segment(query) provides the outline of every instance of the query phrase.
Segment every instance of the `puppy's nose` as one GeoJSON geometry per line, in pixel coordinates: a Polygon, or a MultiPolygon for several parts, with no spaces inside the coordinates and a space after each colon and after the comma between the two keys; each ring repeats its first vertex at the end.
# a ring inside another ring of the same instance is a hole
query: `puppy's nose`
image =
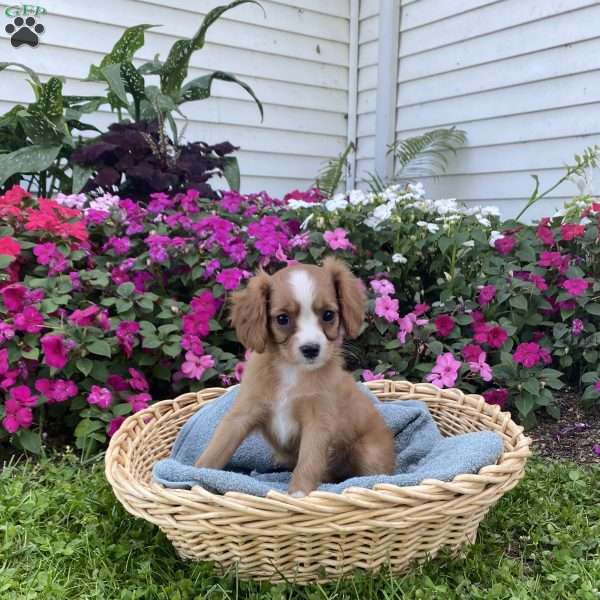
{"type": "Polygon", "coordinates": [[[319,355],[320,349],[320,344],[306,344],[300,347],[300,351],[306,359],[315,359],[319,355]]]}

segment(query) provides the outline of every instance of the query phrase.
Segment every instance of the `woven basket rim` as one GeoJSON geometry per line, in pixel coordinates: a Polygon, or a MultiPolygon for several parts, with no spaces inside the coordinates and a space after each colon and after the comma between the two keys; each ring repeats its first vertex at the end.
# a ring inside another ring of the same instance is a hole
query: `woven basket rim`
{"type": "Polygon", "coordinates": [[[485,414],[496,422],[500,422],[505,433],[509,430],[514,440],[514,450],[504,451],[495,464],[485,466],[475,474],[459,474],[449,481],[426,479],[416,486],[400,486],[385,483],[377,484],[372,488],[350,487],[338,493],[315,490],[305,497],[296,498],[277,491],[271,491],[264,497],[256,496],[241,492],[213,493],[198,485],[188,489],[165,487],[153,480],[147,483],[132,477],[129,471],[114,461],[123,444],[129,442],[128,431],[134,424],[145,423],[145,417],[153,417],[144,427],[160,427],[161,421],[171,419],[184,408],[173,408],[179,402],[199,402],[204,394],[214,396],[204,402],[211,402],[228,389],[223,387],[206,388],[198,392],[185,393],[173,399],[160,401],[126,419],[110,441],[105,458],[105,476],[121,500],[120,491],[127,495],[135,494],[147,501],[151,500],[183,503],[195,497],[201,496],[203,501],[219,506],[256,511],[257,517],[266,512],[289,510],[302,512],[327,505],[330,509],[332,501],[337,504],[371,508],[397,501],[399,496],[415,500],[430,501],[441,495],[475,495],[490,485],[505,483],[514,473],[521,471],[530,453],[531,439],[524,435],[522,427],[513,422],[510,413],[501,411],[500,406],[487,404],[481,395],[467,394],[456,388],[440,389],[428,383],[414,384],[404,381],[383,380],[371,381],[366,384],[376,395],[400,394],[395,388],[404,385],[409,386],[411,392],[454,401],[485,414]],[[156,412],[167,406],[169,411],[156,419],[156,412]]]}

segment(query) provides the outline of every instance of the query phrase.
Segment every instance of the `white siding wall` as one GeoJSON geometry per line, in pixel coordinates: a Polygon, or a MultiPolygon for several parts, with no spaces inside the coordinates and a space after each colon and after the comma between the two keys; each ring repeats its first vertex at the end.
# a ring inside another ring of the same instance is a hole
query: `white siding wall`
{"type": "MultiPolygon", "coordinates": [[[[428,129],[456,125],[468,132],[468,145],[450,164],[448,174],[426,183],[433,197],[455,197],[476,203],[493,203],[499,205],[507,217],[516,214],[533,188],[530,173],[540,174],[543,188],[561,175],[562,166],[587,145],[600,142],[600,3],[592,0],[418,0],[403,2],[399,51],[397,133],[403,137],[418,134],[428,129]]],[[[550,199],[531,211],[529,218],[549,213],[578,190],[573,184],[567,183],[557,189],[550,199]]]]}
{"type": "MultiPolygon", "coordinates": [[[[322,1],[318,0],[261,0],[267,16],[255,5],[243,5],[230,11],[209,30],[206,46],[192,57],[189,77],[196,77],[210,70],[230,71],[250,84],[264,104],[265,116],[263,123],[253,102],[238,86],[218,82],[214,84],[215,98],[185,105],[184,111],[190,120],[186,133],[187,140],[204,140],[212,143],[227,140],[242,147],[238,155],[242,172],[242,189],[247,192],[265,189],[274,194],[308,186],[324,161],[337,155],[345,146],[347,133],[349,0],[322,1]]],[[[94,94],[99,86],[85,81],[90,63],[97,63],[120,36],[124,27],[142,23],[154,23],[163,25],[146,33],[147,44],[136,55],[141,59],[150,59],[159,52],[163,61],[176,38],[192,36],[206,12],[225,0],[103,0],[99,2],[81,2],[70,0],[46,0],[40,3],[49,11],[42,21],[47,29],[38,48],[11,47],[3,23],[0,29],[0,60],[25,63],[43,76],[60,75],[66,77],[66,92],[73,94],[94,94]]],[[[31,101],[32,92],[20,71],[5,72],[0,75],[0,111],[6,110],[12,103],[31,101]]],[[[97,123],[106,126],[115,118],[105,110],[95,117],[97,123]]],[[[5,2],[0,8],[4,19],[5,2]]]]}
{"type": "Polygon", "coordinates": [[[366,177],[368,173],[374,171],[375,125],[375,117],[378,55],[378,30],[379,0],[360,0],[359,17],[358,87],[357,112],[357,141],[356,164],[357,182],[366,177]]]}

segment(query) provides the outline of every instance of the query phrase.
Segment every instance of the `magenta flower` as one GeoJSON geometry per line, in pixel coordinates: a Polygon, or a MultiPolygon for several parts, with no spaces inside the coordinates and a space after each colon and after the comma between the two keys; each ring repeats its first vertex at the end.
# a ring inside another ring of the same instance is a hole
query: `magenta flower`
{"type": "Polygon", "coordinates": [[[15,331],[13,327],[9,324],[4,322],[0,322],[0,343],[13,339],[15,335],[15,331]]]}
{"type": "Polygon", "coordinates": [[[399,319],[398,311],[399,303],[397,299],[393,299],[388,296],[379,296],[375,302],[375,314],[380,317],[383,318],[389,322],[393,322],[399,319]]]}
{"type": "Polygon", "coordinates": [[[310,244],[310,232],[304,232],[306,233],[296,235],[291,238],[288,245],[292,248],[299,248],[302,250],[307,249],[310,244]]]}
{"type": "Polygon", "coordinates": [[[128,383],[131,389],[142,392],[148,391],[149,387],[148,382],[143,374],[139,371],[133,368],[129,368],[128,371],[131,377],[128,383]]]}
{"type": "Polygon", "coordinates": [[[244,271],[238,268],[231,268],[222,270],[217,276],[215,280],[223,286],[225,290],[234,290],[238,288],[244,275],[244,271]]]}
{"type": "Polygon", "coordinates": [[[324,232],[323,237],[324,240],[332,250],[352,250],[356,247],[347,239],[347,231],[342,228],[337,228],[332,231],[328,231],[324,232]]]}
{"type": "Polygon", "coordinates": [[[577,336],[581,334],[584,328],[584,324],[582,320],[576,318],[572,320],[571,332],[573,336],[577,336]]]}
{"type": "Polygon", "coordinates": [[[568,223],[560,226],[562,239],[565,241],[570,241],[578,237],[582,237],[585,233],[585,228],[582,224],[568,223]]]}
{"type": "Polygon", "coordinates": [[[224,192],[222,198],[219,203],[221,208],[227,212],[235,214],[235,213],[239,213],[242,204],[243,196],[236,192],[229,191],[231,192],[224,192]]]}
{"type": "Polygon", "coordinates": [[[7,348],[4,348],[0,349],[0,375],[4,375],[9,369],[8,353],[8,349],[7,348]]]}
{"type": "Polygon", "coordinates": [[[221,268],[221,262],[217,259],[212,259],[206,263],[204,268],[203,277],[206,279],[210,278],[217,270],[221,268]]]}
{"type": "Polygon", "coordinates": [[[483,350],[479,345],[471,344],[466,344],[461,351],[466,362],[474,362],[478,361],[478,359],[483,350]]]}
{"type": "Polygon", "coordinates": [[[131,240],[127,237],[117,237],[113,236],[109,238],[107,245],[112,248],[117,255],[122,255],[126,254],[129,250],[131,246],[131,240]]]}
{"type": "Polygon", "coordinates": [[[540,224],[536,230],[536,234],[538,238],[543,244],[548,246],[552,245],[555,241],[551,228],[544,224],[540,224]]]}
{"type": "Polygon", "coordinates": [[[32,407],[36,405],[38,397],[31,394],[31,391],[29,387],[25,385],[20,385],[10,389],[9,392],[10,397],[17,402],[22,406],[27,406],[32,407]]]}
{"type": "Polygon", "coordinates": [[[513,249],[516,243],[515,238],[511,236],[505,236],[495,241],[494,246],[499,253],[503,255],[508,255],[513,249]]]}
{"type": "Polygon", "coordinates": [[[436,328],[437,332],[440,337],[447,337],[452,331],[454,327],[455,323],[454,319],[449,315],[444,314],[439,316],[434,320],[434,324],[436,328]]]}
{"type": "Polygon", "coordinates": [[[35,387],[37,391],[48,399],[48,403],[50,404],[63,402],[77,395],[78,391],[76,384],[70,380],[65,380],[61,379],[53,380],[41,378],[35,382],[35,387]]]}
{"type": "Polygon", "coordinates": [[[106,409],[110,407],[112,403],[112,395],[111,391],[107,388],[98,386],[99,385],[93,385],[90,392],[87,397],[87,400],[90,405],[95,405],[102,409],[106,409]]]}
{"type": "Polygon", "coordinates": [[[493,300],[496,295],[496,287],[493,285],[484,285],[479,291],[478,297],[478,301],[480,305],[485,306],[489,304],[493,300]]]}
{"type": "Polygon", "coordinates": [[[57,246],[53,243],[49,242],[42,244],[38,244],[33,248],[33,253],[36,257],[38,264],[43,265],[49,265],[53,258],[54,258],[57,251],[57,246]]]}
{"type": "Polygon", "coordinates": [[[201,379],[207,369],[212,368],[215,364],[214,358],[210,355],[204,355],[199,357],[188,351],[185,356],[185,360],[182,365],[181,368],[182,373],[189,379],[201,379]]]}
{"type": "Polygon", "coordinates": [[[132,321],[122,321],[117,328],[116,335],[120,345],[124,352],[127,358],[131,357],[133,348],[137,339],[136,337],[140,329],[139,323],[132,321]]]}
{"type": "Polygon", "coordinates": [[[371,288],[376,292],[374,293],[384,296],[394,295],[395,291],[395,287],[391,282],[386,279],[380,279],[378,280],[372,280],[370,283],[371,288]]]}
{"type": "Polygon", "coordinates": [[[518,364],[522,364],[525,368],[531,368],[542,362],[546,364],[550,364],[551,360],[550,352],[545,348],[534,342],[526,342],[518,345],[513,355],[513,361],[518,364]]]}
{"type": "Polygon", "coordinates": [[[80,327],[85,327],[89,326],[93,324],[94,318],[100,309],[97,305],[92,305],[87,308],[82,310],[75,310],[67,319],[73,324],[80,327]]]}
{"type": "Polygon", "coordinates": [[[495,348],[501,348],[508,338],[508,334],[500,325],[495,325],[490,327],[487,333],[487,342],[490,347],[495,348]]]}
{"type": "Polygon", "coordinates": [[[22,428],[29,428],[33,421],[33,415],[30,407],[25,406],[21,406],[18,401],[10,398],[5,403],[4,407],[5,411],[5,415],[2,421],[2,425],[8,433],[15,433],[22,428]]]}
{"type": "Polygon", "coordinates": [[[63,336],[59,334],[48,334],[41,338],[41,344],[44,355],[44,360],[45,364],[51,367],[59,369],[64,368],[68,360],[68,345],[66,344],[63,336]]]}
{"type": "Polygon", "coordinates": [[[370,370],[366,369],[364,371],[363,369],[361,376],[364,382],[373,381],[375,381],[380,380],[385,378],[382,374],[377,374],[370,370]]]}
{"type": "Polygon", "coordinates": [[[599,393],[600,391],[600,380],[598,380],[595,384],[595,388],[599,393]]]}
{"type": "Polygon", "coordinates": [[[129,389],[129,385],[126,379],[120,375],[114,374],[110,374],[107,379],[107,384],[112,387],[114,391],[118,392],[125,391],[129,389]]]}
{"type": "Polygon", "coordinates": [[[598,456],[600,456],[600,444],[597,444],[593,446],[593,452],[598,456]]]}
{"type": "Polygon", "coordinates": [[[428,319],[418,319],[416,312],[412,312],[398,319],[399,330],[397,336],[400,342],[404,344],[406,340],[406,336],[412,332],[416,326],[420,326],[424,325],[428,323],[428,319]]]}
{"type": "Polygon", "coordinates": [[[493,377],[492,371],[490,365],[486,361],[486,353],[481,351],[475,361],[469,361],[469,367],[472,372],[479,374],[484,381],[491,381],[493,377]]]}
{"type": "Polygon", "coordinates": [[[117,416],[112,419],[107,429],[107,434],[110,438],[111,437],[116,433],[125,419],[125,417],[121,416],[117,416]]]}
{"type": "Polygon", "coordinates": [[[584,279],[578,278],[574,278],[572,279],[568,279],[563,282],[562,287],[568,292],[574,296],[580,296],[585,293],[590,284],[584,279]]]}
{"type": "Polygon", "coordinates": [[[19,284],[13,284],[5,287],[0,290],[5,307],[10,312],[18,312],[23,309],[25,297],[28,289],[19,284]]]}
{"type": "Polygon", "coordinates": [[[33,306],[26,306],[22,311],[22,312],[15,315],[13,326],[16,331],[24,331],[28,333],[37,333],[41,331],[44,321],[42,314],[33,306]]]}
{"type": "Polygon", "coordinates": [[[431,307],[428,304],[424,303],[418,303],[420,304],[416,304],[413,310],[414,314],[418,317],[424,314],[429,311],[431,307]]]}
{"type": "Polygon", "coordinates": [[[568,267],[571,259],[569,255],[563,255],[559,252],[550,252],[546,251],[541,253],[540,258],[538,261],[538,265],[542,267],[553,268],[557,269],[560,273],[564,273],[568,267]]]}
{"type": "Polygon", "coordinates": [[[509,393],[506,388],[497,388],[495,389],[491,389],[483,392],[483,396],[485,400],[488,404],[497,405],[504,408],[508,401],[509,393]]]}
{"type": "Polygon", "coordinates": [[[447,352],[438,356],[431,373],[426,376],[426,380],[430,382],[434,385],[440,388],[448,387],[452,387],[456,382],[461,363],[454,358],[451,352],[447,352]]]}
{"type": "Polygon", "coordinates": [[[127,398],[127,402],[131,405],[133,413],[135,413],[148,407],[148,405],[151,400],[151,396],[147,393],[138,393],[140,394],[131,395],[127,398]]]}

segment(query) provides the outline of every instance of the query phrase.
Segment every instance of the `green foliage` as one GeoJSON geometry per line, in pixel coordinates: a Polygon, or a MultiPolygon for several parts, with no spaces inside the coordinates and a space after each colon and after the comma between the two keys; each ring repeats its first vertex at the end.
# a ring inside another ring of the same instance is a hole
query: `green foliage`
{"type": "Polygon", "coordinates": [[[209,564],[180,560],[168,540],[158,528],[123,511],[105,480],[102,461],[83,465],[72,453],[66,456],[8,465],[0,474],[0,510],[3,516],[3,534],[0,545],[3,562],[0,572],[2,599],[103,600],[111,599],[136,600],[282,600],[290,598],[301,600],[365,600],[417,598],[423,600],[554,600],[558,599],[597,600],[600,577],[600,516],[599,512],[600,466],[586,468],[567,463],[530,462],[524,480],[497,503],[482,522],[475,542],[459,558],[450,558],[446,552],[400,577],[391,575],[385,568],[378,574],[356,573],[334,582],[303,586],[240,581],[233,572],[222,575],[209,564]]]}
{"type": "Polygon", "coordinates": [[[333,196],[344,178],[345,173],[348,167],[348,156],[355,151],[355,147],[353,143],[349,143],[338,157],[329,161],[320,172],[315,182],[315,187],[322,191],[327,196],[333,196]]]}

